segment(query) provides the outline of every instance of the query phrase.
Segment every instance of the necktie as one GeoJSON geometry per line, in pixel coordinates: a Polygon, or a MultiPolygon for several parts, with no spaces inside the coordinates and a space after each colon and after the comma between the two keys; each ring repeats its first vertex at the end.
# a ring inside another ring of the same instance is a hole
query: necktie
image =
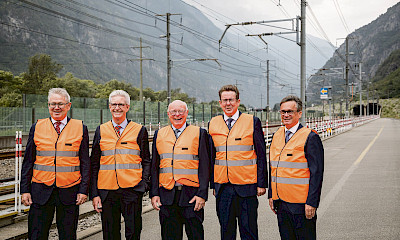
{"type": "Polygon", "coordinates": [[[180,130],[178,129],[176,129],[174,130],[176,138],[180,137],[179,136],[179,134],[180,130]]]}
{"type": "Polygon", "coordinates": [[[118,125],[116,127],[115,125],[115,130],[118,136],[120,136],[120,131],[119,131],[122,127],[118,125]]]}
{"type": "Polygon", "coordinates": [[[232,125],[231,124],[233,120],[232,118],[228,118],[227,121],[227,125],[229,129],[230,131],[232,127],[232,125]]]}
{"type": "Polygon", "coordinates": [[[285,134],[285,142],[288,142],[290,138],[291,137],[289,137],[291,133],[288,129],[285,134]]]}
{"type": "Polygon", "coordinates": [[[58,135],[59,135],[61,131],[60,130],[60,126],[61,122],[59,121],[56,121],[54,124],[56,132],[57,130],[58,135]]]}

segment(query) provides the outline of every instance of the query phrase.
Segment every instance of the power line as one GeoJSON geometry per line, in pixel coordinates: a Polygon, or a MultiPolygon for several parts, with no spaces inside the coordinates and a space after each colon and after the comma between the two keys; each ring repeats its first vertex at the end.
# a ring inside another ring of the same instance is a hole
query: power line
{"type": "Polygon", "coordinates": [[[341,10],[340,6],[337,0],[333,0],[334,4],[340,19],[345,29],[348,34],[350,33],[350,31],[347,24],[343,14],[341,10]]]}

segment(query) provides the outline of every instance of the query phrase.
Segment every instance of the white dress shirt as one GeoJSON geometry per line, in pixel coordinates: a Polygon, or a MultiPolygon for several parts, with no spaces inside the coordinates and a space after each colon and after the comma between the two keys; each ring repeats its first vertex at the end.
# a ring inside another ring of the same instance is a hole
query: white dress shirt
{"type": "MultiPolygon", "coordinates": [[[[68,121],[67,120],[67,116],[62,120],[58,122],[61,122],[61,124],[59,125],[60,129],[60,133],[66,125],[68,121]]],[[[57,123],[57,120],[54,120],[52,117],[51,119],[53,126],[56,121],[57,123]]]]}
{"type": "Polygon", "coordinates": [[[127,119],[126,119],[120,124],[118,124],[113,121],[115,120],[112,120],[113,127],[116,128],[114,127],[119,126],[121,127],[119,131],[119,133],[121,136],[123,132],[126,127],[127,127],[128,123],[127,119]]]}
{"type": "Polygon", "coordinates": [[[238,119],[239,117],[239,111],[237,110],[235,114],[231,117],[228,117],[224,112],[224,120],[227,124],[227,121],[229,118],[233,119],[231,123],[231,127],[233,127],[233,126],[238,119]]]}
{"type": "MultiPolygon", "coordinates": [[[[177,134],[177,139],[179,137],[186,127],[187,126],[186,121],[183,126],[180,128],[178,129],[180,130],[177,134]]],[[[178,128],[176,128],[172,125],[171,125],[174,131],[175,133],[175,130],[178,128]]]]}
{"type": "Polygon", "coordinates": [[[289,139],[292,137],[297,130],[299,126],[299,122],[297,122],[297,124],[291,128],[289,129],[286,128],[286,125],[285,128],[285,132],[288,130],[291,132],[289,136],[289,139]]]}

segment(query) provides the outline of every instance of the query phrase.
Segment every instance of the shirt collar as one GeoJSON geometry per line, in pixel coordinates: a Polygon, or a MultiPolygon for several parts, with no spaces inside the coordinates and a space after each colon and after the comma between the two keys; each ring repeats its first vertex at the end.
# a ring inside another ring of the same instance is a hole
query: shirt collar
{"type": "Polygon", "coordinates": [[[224,112],[224,120],[226,123],[227,119],[231,118],[234,120],[232,121],[237,121],[237,120],[239,116],[239,111],[237,110],[235,114],[231,117],[228,117],[224,112]]]}
{"type": "MultiPolygon", "coordinates": [[[[180,128],[179,129],[181,133],[183,132],[187,125],[186,121],[183,126],[180,128]]],[[[176,128],[171,124],[173,130],[175,131],[177,128],[176,128]]]]}
{"type": "Polygon", "coordinates": [[[299,126],[300,122],[296,122],[298,123],[292,127],[293,128],[287,129],[285,125],[285,132],[288,130],[292,133],[294,134],[297,130],[299,126]]]}
{"type": "MultiPolygon", "coordinates": [[[[66,125],[67,123],[67,115],[63,120],[59,121],[62,123],[60,124],[66,125]]],[[[54,120],[52,117],[51,119],[53,126],[56,121],[57,123],[57,120],[54,120]]]]}
{"type": "Polygon", "coordinates": [[[114,127],[119,126],[117,125],[121,126],[122,129],[125,129],[128,123],[127,119],[125,119],[121,124],[117,124],[113,121],[115,120],[112,120],[112,123],[114,127]]]}

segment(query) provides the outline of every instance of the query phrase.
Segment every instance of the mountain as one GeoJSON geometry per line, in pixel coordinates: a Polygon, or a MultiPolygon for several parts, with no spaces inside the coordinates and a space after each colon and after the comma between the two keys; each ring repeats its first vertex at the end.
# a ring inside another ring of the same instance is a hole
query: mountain
{"type": "MultiPolygon", "coordinates": [[[[350,68],[349,73],[349,85],[358,84],[358,78],[359,72],[358,63],[361,62],[362,78],[363,91],[375,76],[375,82],[388,75],[399,66],[398,57],[396,61],[389,61],[393,64],[384,64],[380,69],[380,65],[395,51],[400,49],[400,2],[388,9],[386,13],[381,15],[375,20],[368,24],[356,30],[352,33],[348,35],[349,63],[350,68]]],[[[319,102],[319,93],[321,86],[333,86],[334,100],[337,101],[344,98],[345,86],[344,74],[343,73],[345,67],[346,49],[346,45],[344,42],[337,50],[334,55],[323,67],[323,69],[336,69],[336,74],[332,71],[320,71],[316,75],[310,79],[307,89],[307,94],[309,102],[319,102]]],[[[397,52],[394,56],[398,56],[397,52]]]]}
{"type": "Polygon", "coordinates": [[[372,84],[371,89],[378,89],[378,94],[380,98],[400,98],[400,49],[399,49],[392,52],[389,56],[379,67],[376,72],[375,76],[372,80],[372,84]]]}
{"type": "MultiPolygon", "coordinates": [[[[237,84],[241,92],[242,101],[246,106],[265,107],[266,101],[266,59],[271,60],[270,105],[279,100],[290,91],[295,93],[299,92],[299,55],[300,49],[295,43],[275,37],[266,39],[269,46],[266,52],[264,43],[257,38],[245,37],[243,32],[232,29],[226,33],[220,49],[218,43],[223,31],[214,25],[202,12],[180,0],[161,1],[155,0],[122,1],[116,0],[21,0],[19,1],[0,1],[0,70],[10,71],[17,75],[27,70],[29,58],[38,53],[48,54],[58,63],[64,66],[61,76],[70,71],[75,77],[93,80],[97,83],[103,83],[113,79],[118,79],[139,87],[140,57],[140,39],[142,39],[143,77],[144,88],[149,87],[157,91],[167,88],[166,12],[170,13],[171,53],[171,89],[180,88],[200,102],[218,99],[218,89],[224,84],[237,84]]],[[[327,59],[311,47],[307,49],[309,72],[316,67],[320,67],[327,59]]],[[[326,41],[309,36],[309,38],[325,56],[331,56],[332,50],[326,41]]]]}

